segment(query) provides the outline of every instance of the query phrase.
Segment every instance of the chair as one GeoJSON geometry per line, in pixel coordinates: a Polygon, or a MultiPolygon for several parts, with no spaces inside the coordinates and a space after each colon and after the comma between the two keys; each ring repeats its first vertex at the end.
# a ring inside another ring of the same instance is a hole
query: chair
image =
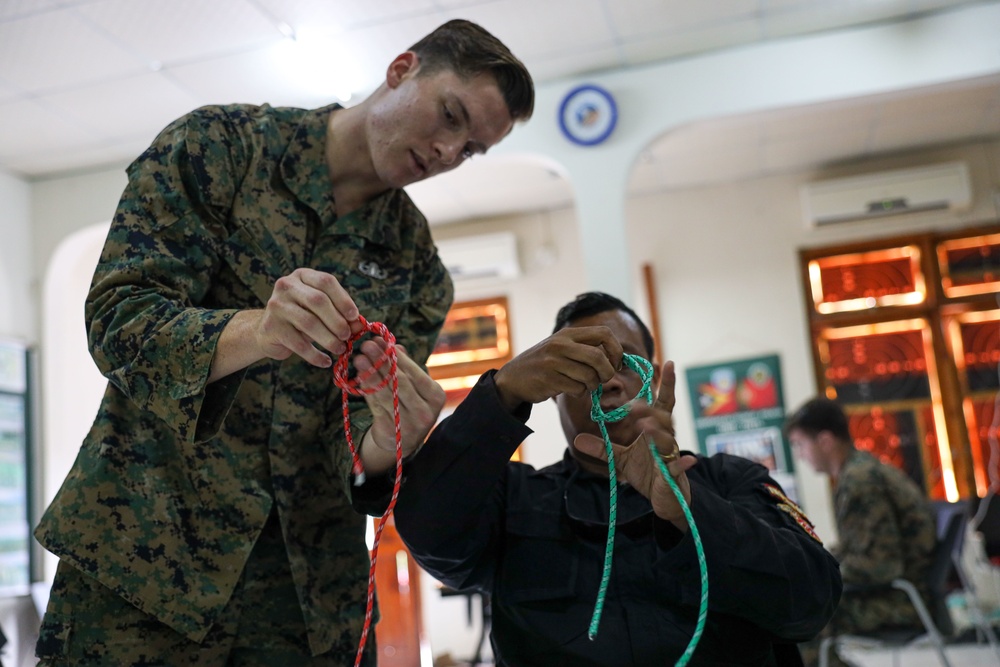
{"type": "MultiPolygon", "coordinates": [[[[954,512],[948,519],[943,535],[940,535],[934,551],[927,581],[929,596],[928,605],[924,601],[913,583],[905,579],[896,579],[886,586],[862,587],[853,587],[854,590],[874,591],[892,589],[902,590],[913,605],[922,623],[924,632],[918,629],[892,629],[866,634],[841,635],[824,638],[820,647],[820,667],[829,667],[829,650],[847,641],[869,645],[875,648],[894,648],[894,664],[898,661],[898,650],[906,647],[915,639],[926,634],[934,645],[941,664],[945,667],[952,667],[944,650],[944,636],[951,636],[954,628],[946,602],[947,584],[954,561],[954,554],[965,531],[966,515],[962,512],[954,512]]],[[[851,591],[852,587],[845,587],[845,592],[851,591]]]]}
{"type": "Polygon", "coordinates": [[[985,551],[987,556],[991,558],[1000,556],[1000,499],[994,486],[987,493],[982,499],[974,496],[970,499],[972,512],[974,516],[973,523],[975,529],[983,535],[985,551]]]}
{"type": "Polygon", "coordinates": [[[962,555],[966,526],[963,524],[963,529],[952,553],[952,560],[957,577],[964,592],[970,619],[976,631],[977,641],[981,641],[983,636],[1000,659],[1000,645],[989,620],[986,617],[978,600],[973,582],[966,572],[962,559],[962,555]]]}

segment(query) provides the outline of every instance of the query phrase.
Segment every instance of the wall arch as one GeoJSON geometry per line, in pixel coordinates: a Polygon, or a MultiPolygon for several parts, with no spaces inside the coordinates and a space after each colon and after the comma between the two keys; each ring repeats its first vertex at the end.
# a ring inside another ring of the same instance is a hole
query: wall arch
{"type": "MultiPolygon", "coordinates": [[[[110,222],[91,225],[68,236],[58,245],[44,273],[41,326],[41,430],[40,455],[42,482],[42,508],[47,507],[62,483],[94,418],[107,383],[90,357],[84,321],[84,301],[110,225],[110,222]]],[[[49,582],[54,575],[57,558],[47,553],[43,563],[43,577],[49,582]]]]}

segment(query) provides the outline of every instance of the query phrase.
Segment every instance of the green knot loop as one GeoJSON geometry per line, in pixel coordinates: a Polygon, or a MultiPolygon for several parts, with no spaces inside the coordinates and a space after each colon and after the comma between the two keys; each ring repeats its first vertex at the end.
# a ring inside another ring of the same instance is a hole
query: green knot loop
{"type": "MultiPolygon", "coordinates": [[[[652,391],[653,366],[649,360],[636,355],[624,354],[623,359],[623,364],[638,374],[643,382],[642,388],[634,400],[640,398],[651,404],[653,402],[652,391]]],[[[603,384],[591,393],[592,397],[592,407],[590,415],[592,421],[599,423],[606,422],[612,423],[620,421],[630,413],[632,401],[604,413],[599,403],[603,393],[603,384]]]]}

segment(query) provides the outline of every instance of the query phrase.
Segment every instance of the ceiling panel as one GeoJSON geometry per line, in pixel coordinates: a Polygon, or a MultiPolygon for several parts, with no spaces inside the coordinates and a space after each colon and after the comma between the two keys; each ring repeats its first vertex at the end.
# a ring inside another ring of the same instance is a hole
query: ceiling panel
{"type": "Polygon", "coordinates": [[[51,108],[68,109],[67,116],[92,129],[95,135],[110,138],[145,137],[147,142],[153,139],[157,130],[198,105],[198,98],[190,94],[159,73],[150,72],[128,79],[97,85],[84,91],[80,89],[41,97],[40,101],[51,108]],[[152,133],[149,128],[157,128],[152,133]]]}
{"type": "Polygon", "coordinates": [[[434,0],[380,0],[376,2],[359,2],[351,0],[256,0],[266,13],[275,19],[289,24],[297,31],[302,29],[341,32],[360,27],[369,27],[374,24],[394,21],[430,13],[436,13],[441,3],[434,0]]]}
{"type": "Polygon", "coordinates": [[[10,160],[15,167],[30,173],[57,173],[69,170],[85,170],[99,168],[115,167],[122,169],[143,152],[149,146],[149,140],[147,138],[116,141],[113,145],[89,145],[85,148],[68,148],[61,150],[48,149],[32,152],[10,160]]]}
{"type": "Polygon", "coordinates": [[[621,47],[613,43],[602,47],[594,47],[582,52],[573,50],[562,54],[549,54],[524,58],[524,63],[536,81],[542,81],[600,72],[606,69],[609,63],[614,63],[618,67],[626,64],[621,52],[621,47]]]}
{"type": "Polygon", "coordinates": [[[106,0],[99,3],[86,4],[77,9],[77,13],[115,42],[148,62],[169,63],[246,49],[283,38],[275,24],[245,0],[141,0],[106,0]],[[155,26],[150,24],[150,16],[156,16],[155,26]]]}
{"type": "Polygon", "coordinates": [[[324,85],[331,82],[312,70],[294,67],[296,59],[281,52],[285,48],[295,48],[293,42],[280,42],[267,49],[256,50],[251,53],[201,60],[185,65],[173,67],[166,74],[199,100],[199,104],[248,103],[258,104],[267,103],[277,106],[319,106],[335,101],[324,85]]]}
{"type": "Polygon", "coordinates": [[[666,53],[670,58],[697,53],[702,53],[736,44],[744,44],[756,41],[760,35],[759,21],[752,16],[744,19],[711,26],[692,27],[686,30],[676,31],[647,37],[631,39],[623,43],[622,50],[630,64],[642,64],[655,59],[658,53],[666,53]]]}
{"type": "Polygon", "coordinates": [[[3,0],[0,4],[0,20],[8,20],[18,18],[22,18],[36,14],[43,13],[50,10],[68,4],[59,0],[3,0]]]}
{"type": "Polygon", "coordinates": [[[0,79],[0,103],[18,98],[21,94],[20,90],[0,79]]]}
{"type": "Polygon", "coordinates": [[[105,37],[81,19],[71,10],[59,10],[0,23],[0,76],[9,83],[29,93],[36,93],[63,87],[79,87],[85,84],[105,81],[141,71],[146,67],[145,62],[105,37]]]}
{"type": "Polygon", "coordinates": [[[661,34],[664,26],[669,26],[669,31],[675,33],[703,29],[707,26],[720,26],[728,23],[755,20],[759,16],[760,0],[714,0],[710,2],[692,2],[688,0],[639,0],[625,3],[607,2],[609,17],[618,35],[624,39],[661,34]]]}
{"type": "Polygon", "coordinates": [[[35,100],[20,99],[0,104],[0,118],[4,119],[0,126],[0,157],[6,158],[40,152],[38,137],[45,137],[45,146],[50,147],[53,152],[85,147],[88,143],[99,142],[101,138],[78,123],[67,121],[63,115],[46,107],[35,100]]]}
{"type": "Polygon", "coordinates": [[[594,48],[602,48],[614,43],[615,37],[606,19],[605,3],[600,0],[507,0],[503,2],[485,3],[469,7],[462,15],[487,27],[525,62],[537,57],[557,56],[571,53],[581,55],[594,48]]]}

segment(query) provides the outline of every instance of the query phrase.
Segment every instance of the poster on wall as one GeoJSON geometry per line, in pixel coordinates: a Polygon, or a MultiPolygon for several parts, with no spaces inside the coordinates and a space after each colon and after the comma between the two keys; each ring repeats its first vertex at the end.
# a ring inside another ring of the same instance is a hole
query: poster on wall
{"type": "Polygon", "coordinates": [[[783,436],[782,429],[785,416],[778,355],[760,357],[688,368],[686,374],[700,451],[709,456],[719,453],[725,453],[750,459],[763,465],[780,477],[793,471],[790,450],[783,436]]]}

